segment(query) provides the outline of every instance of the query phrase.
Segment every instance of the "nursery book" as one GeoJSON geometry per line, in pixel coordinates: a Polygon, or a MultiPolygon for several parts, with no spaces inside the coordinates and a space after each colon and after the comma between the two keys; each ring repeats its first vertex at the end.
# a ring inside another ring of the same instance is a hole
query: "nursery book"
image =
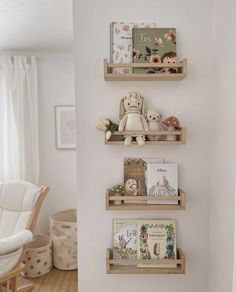
{"type": "MultiPolygon", "coordinates": [[[[127,196],[145,196],[146,194],[145,172],[146,170],[146,163],[143,159],[139,158],[125,158],[124,161],[124,195],[127,196]]],[[[125,201],[125,203],[145,203],[145,201],[125,201]]]]}
{"type": "Polygon", "coordinates": [[[137,231],[136,220],[130,219],[113,219],[113,259],[136,259],[137,257],[137,231]]]}
{"type": "MultiPolygon", "coordinates": [[[[176,259],[176,231],[175,220],[159,220],[143,219],[141,220],[137,220],[137,258],[145,260],[154,259],[176,259]]],[[[176,268],[176,264],[152,264],[146,263],[136,265],[139,267],[151,268],[156,267],[163,268],[167,267],[172,268],[176,268]]]]}
{"type": "MultiPolygon", "coordinates": [[[[169,63],[171,64],[176,63],[176,32],[175,28],[141,28],[133,27],[133,63],[151,63],[155,64],[160,63],[169,63]]],[[[178,71],[174,68],[134,68],[134,73],[175,73],[178,71]]]]}
{"type": "MultiPolygon", "coordinates": [[[[156,27],[156,23],[144,23],[122,22],[112,22],[111,25],[111,62],[116,63],[132,63],[133,57],[133,52],[132,29],[135,27],[141,27],[145,28],[152,27],[156,27]]],[[[112,73],[132,73],[132,68],[113,68],[112,73]]]]}
{"type": "MultiPolygon", "coordinates": [[[[147,184],[147,196],[151,198],[155,197],[178,196],[178,177],[177,164],[173,163],[147,163],[147,171],[146,178],[147,184]]],[[[160,200],[156,201],[148,200],[147,203],[150,204],[178,204],[178,200],[160,200]]]]}

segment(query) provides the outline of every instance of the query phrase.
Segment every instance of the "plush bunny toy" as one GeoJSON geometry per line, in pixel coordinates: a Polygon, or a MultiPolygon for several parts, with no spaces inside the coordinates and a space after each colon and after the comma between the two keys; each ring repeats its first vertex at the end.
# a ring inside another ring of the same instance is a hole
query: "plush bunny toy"
{"type": "MultiPolygon", "coordinates": [[[[140,93],[133,92],[123,98],[122,99],[120,103],[120,117],[121,121],[120,122],[118,131],[120,132],[128,130],[132,131],[139,131],[137,130],[144,131],[142,130],[147,131],[149,130],[144,114],[145,108],[144,97],[139,94],[140,93]]],[[[143,135],[131,135],[129,136],[125,136],[125,140],[124,143],[127,147],[128,146],[130,145],[132,141],[132,137],[135,137],[137,142],[139,145],[143,145],[145,143],[143,135]]]]}

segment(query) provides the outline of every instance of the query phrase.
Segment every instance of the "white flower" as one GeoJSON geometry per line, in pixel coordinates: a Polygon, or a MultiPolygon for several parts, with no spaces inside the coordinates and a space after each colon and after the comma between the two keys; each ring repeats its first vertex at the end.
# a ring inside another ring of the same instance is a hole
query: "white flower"
{"type": "Polygon", "coordinates": [[[107,131],[106,134],[106,140],[109,140],[110,139],[112,134],[111,131],[107,131]]]}
{"type": "Polygon", "coordinates": [[[105,118],[101,118],[100,120],[106,125],[110,125],[110,121],[109,120],[105,118]]]}
{"type": "Polygon", "coordinates": [[[108,129],[107,128],[103,121],[100,119],[99,119],[96,124],[96,128],[104,132],[108,129]]]}

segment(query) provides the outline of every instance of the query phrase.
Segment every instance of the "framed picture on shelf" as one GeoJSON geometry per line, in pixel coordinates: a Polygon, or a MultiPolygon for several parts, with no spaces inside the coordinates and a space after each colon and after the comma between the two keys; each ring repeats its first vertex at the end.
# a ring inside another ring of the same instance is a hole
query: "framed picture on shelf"
{"type": "Polygon", "coordinates": [[[56,148],[59,149],[75,149],[76,147],[76,123],[75,106],[69,105],[57,105],[59,106],[55,106],[55,117],[56,139],[56,148]]]}

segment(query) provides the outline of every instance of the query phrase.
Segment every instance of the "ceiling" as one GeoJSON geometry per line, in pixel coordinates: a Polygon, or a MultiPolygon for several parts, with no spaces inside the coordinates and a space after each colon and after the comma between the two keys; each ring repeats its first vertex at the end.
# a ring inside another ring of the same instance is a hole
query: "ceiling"
{"type": "Polygon", "coordinates": [[[0,0],[0,50],[67,50],[72,48],[73,42],[73,29],[72,6],[72,0],[0,0]]]}

